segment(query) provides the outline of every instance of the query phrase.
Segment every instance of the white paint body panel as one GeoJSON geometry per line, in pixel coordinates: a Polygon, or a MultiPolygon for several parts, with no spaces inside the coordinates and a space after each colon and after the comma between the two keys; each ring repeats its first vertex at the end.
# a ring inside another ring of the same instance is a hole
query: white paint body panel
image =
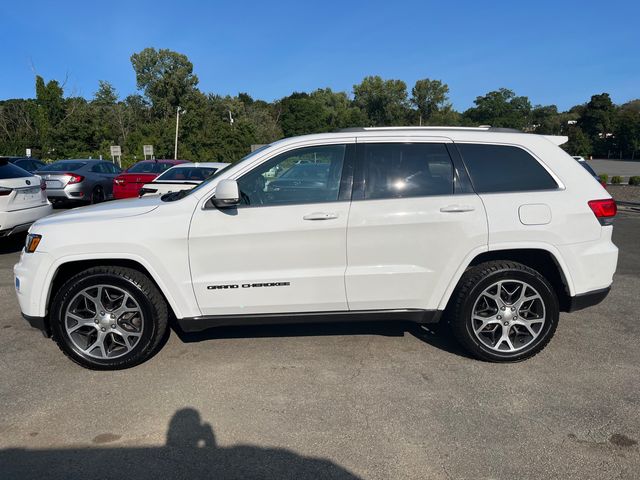
{"type": "Polygon", "coordinates": [[[23,254],[14,271],[20,282],[18,297],[23,313],[33,316],[46,316],[52,282],[58,268],[68,261],[126,259],[142,264],[157,283],[178,318],[220,314],[353,310],[400,308],[443,309],[465,269],[476,256],[484,251],[520,248],[539,248],[551,253],[562,270],[572,296],[610,285],[617,261],[617,249],[611,241],[611,227],[601,227],[586,202],[611,196],[575,161],[544,136],[460,129],[391,129],[357,133],[320,134],[282,140],[227,168],[217,177],[181,200],[165,203],[157,197],[126,200],[81,208],[35,222],[30,231],[44,236],[36,254],[23,254]],[[442,196],[270,207],[238,208],[236,214],[204,208],[221,178],[235,179],[273,156],[295,148],[314,145],[357,142],[395,142],[424,141],[493,143],[520,146],[534,155],[556,179],[560,188],[554,191],[442,196]],[[521,222],[520,207],[537,204],[547,205],[552,215],[548,221],[521,222]],[[208,291],[211,284],[290,282],[290,286],[208,291]],[[336,219],[304,221],[305,214],[334,213],[336,219]],[[440,209],[457,205],[474,207],[469,211],[443,213],[440,209]]]}
{"type": "Polygon", "coordinates": [[[0,231],[11,231],[14,227],[31,223],[50,214],[52,210],[51,205],[47,199],[46,191],[40,189],[41,178],[35,174],[34,176],[5,179],[0,180],[0,188],[12,189],[9,194],[0,196],[0,231]]]}
{"type": "Polygon", "coordinates": [[[483,204],[476,194],[468,195],[451,195],[385,200],[373,200],[353,202],[349,219],[347,238],[347,256],[349,260],[345,279],[349,307],[354,310],[412,308],[436,310],[447,286],[445,279],[454,275],[461,262],[471,251],[487,250],[487,227],[483,204]],[[471,211],[446,213],[439,210],[453,205],[461,205],[472,207],[471,211]]]}

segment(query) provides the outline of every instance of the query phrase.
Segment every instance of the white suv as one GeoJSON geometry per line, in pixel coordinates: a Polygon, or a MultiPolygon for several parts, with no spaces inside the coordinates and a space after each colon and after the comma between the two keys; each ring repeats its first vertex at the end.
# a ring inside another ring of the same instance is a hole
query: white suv
{"type": "Polygon", "coordinates": [[[24,318],[52,338],[71,359],[90,369],[117,369],[143,362],[158,349],[172,315],[184,331],[196,331],[219,325],[357,320],[448,321],[460,342],[479,359],[510,362],[531,357],[548,343],[556,328],[560,311],[572,311],[600,302],[609,292],[619,252],[611,240],[615,203],[602,186],[558,146],[567,139],[488,128],[361,128],[359,129],[285,139],[268,145],[212,176],[193,190],[86,207],[41,220],[31,227],[25,250],[14,270],[16,289],[24,318]]]}

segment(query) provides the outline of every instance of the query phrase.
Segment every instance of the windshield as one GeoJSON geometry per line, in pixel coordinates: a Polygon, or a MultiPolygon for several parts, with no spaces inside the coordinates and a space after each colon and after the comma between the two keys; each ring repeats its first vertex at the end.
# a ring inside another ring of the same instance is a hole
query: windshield
{"type": "MultiPolygon", "coordinates": [[[[161,201],[175,201],[190,195],[195,192],[207,187],[206,186],[211,182],[227,171],[231,166],[218,170],[204,181],[194,188],[189,190],[183,190],[176,192],[166,194],[161,197],[161,201]]],[[[261,147],[250,153],[238,161],[237,164],[247,161],[272,145],[268,144],[261,147]]]]}
{"type": "Polygon", "coordinates": [[[168,170],[157,178],[155,182],[162,181],[195,181],[199,182],[204,180],[214,174],[217,169],[212,167],[195,167],[191,166],[189,167],[175,167],[168,170]]]}
{"type": "Polygon", "coordinates": [[[134,165],[127,170],[126,173],[143,173],[158,174],[174,166],[174,164],[163,162],[141,162],[134,165]]]}
{"type": "Polygon", "coordinates": [[[43,171],[49,171],[54,172],[61,171],[65,171],[65,172],[78,170],[87,164],[85,162],[69,161],[60,161],[52,164],[43,166],[38,170],[43,171]]]}
{"type": "Polygon", "coordinates": [[[280,178],[284,178],[292,180],[311,180],[326,181],[329,171],[330,163],[322,163],[320,164],[297,164],[292,167],[281,175],[280,178]]]}

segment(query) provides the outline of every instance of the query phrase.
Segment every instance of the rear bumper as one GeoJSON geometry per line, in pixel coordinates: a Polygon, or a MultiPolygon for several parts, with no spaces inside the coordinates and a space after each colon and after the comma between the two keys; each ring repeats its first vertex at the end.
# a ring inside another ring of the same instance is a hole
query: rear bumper
{"type": "Polygon", "coordinates": [[[46,192],[47,196],[51,201],[62,200],[87,200],[90,196],[90,189],[81,182],[73,185],[69,185],[63,188],[47,188],[46,192]]]}
{"type": "Polygon", "coordinates": [[[600,289],[574,296],[569,298],[568,312],[575,312],[599,304],[606,298],[610,291],[611,287],[600,289]]]}
{"type": "Polygon", "coordinates": [[[47,203],[35,207],[9,212],[0,212],[0,237],[6,236],[23,231],[28,230],[29,226],[37,220],[46,216],[52,212],[52,208],[51,204],[47,203]]]}
{"type": "Polygon", "coordinates": [[[571,279],[572,285],[570,289],[572,296],[580,296],[585,295],[608,288],[612,285],[618,257],[618,248],[611,242],[612,232],[612,226],[602,227],[601,237],[597,240],[557,246],[561,256],[567,267],[565,273],[571,279]]]}

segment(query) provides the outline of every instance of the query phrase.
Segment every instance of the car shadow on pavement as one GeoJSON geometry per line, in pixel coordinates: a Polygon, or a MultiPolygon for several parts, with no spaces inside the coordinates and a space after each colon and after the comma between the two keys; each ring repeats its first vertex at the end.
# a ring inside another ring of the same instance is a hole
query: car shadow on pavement
{"type": "Polygon", "coordinates": [[[453,354],[469,358],[468,354],[461,348],[452,336],[444,323],[423,325],[404,321],[381,321],[361,322],[319,323],[236,326],[228,326],[211,328],[200,332],[183,332],[175,322],[172,328],[183,343],[194,343],[218,339],[284,337],[325,336],[374,335],[390,337],[401,337],[408,333],[429,345],[453,354]]]}
{"type": "MultiPolygon", "coordinates": [[[[15,448],[0,450],[0,476],[4,479],[85,479],[89,478],[153,480],[166,479],[208,479],[215,480],[238,479],[327,479],[348,480],[360,478],[345,469],[326,459],[301,456],[289,450],[278,448],[266,448],[250,445],[218,446],[211,426],[201,420],[199,412],[192,408],[184,408],[176,412],[170,421],[166,439],[166,445],[158,447],[135,447],[109,446],[84,448],[32,449],[15,448]]],[[[93,442],[97,444],[118,441],[123,437],[113,433],[104,433],[95,437],[93,442]]]]}

